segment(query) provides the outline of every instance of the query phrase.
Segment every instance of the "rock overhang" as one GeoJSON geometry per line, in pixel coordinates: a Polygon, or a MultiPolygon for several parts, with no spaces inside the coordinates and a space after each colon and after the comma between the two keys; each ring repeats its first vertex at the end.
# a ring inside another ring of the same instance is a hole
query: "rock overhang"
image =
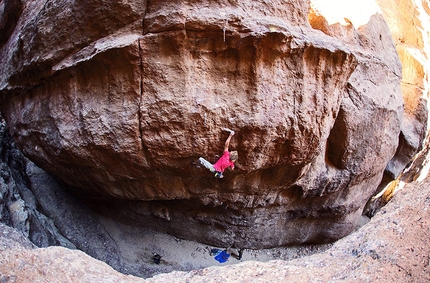
{"type": "MultiPolygon", "coordinates": [[[[374,56],[371,50],[360,51],[360,45],[351,46],[341,41],[312,29],[305,19],[282,18],[283,13],[264,16],[258,11],[259,19],[250,18],[257,4],[238,4],[231,10],[215,10],[211,7],[187,9],[172,2],[172,9],[158,10],[151,6],[145,10],[142,35],[136,32],[137,20],[116,32],[93,42],[53,64],[50,75],[35,85],[2,90],[2,111],[13,128],[11,132],[26,155],[80,193],[88,196],[101,195],[123,199],[138,200],[137,204],[123,205],[121,209],[137,212],[136,222],[146,223],[184,237],[195,237],[201,241],[257,247],[314,241],[326,241],[341,237],[353,229],[363,207],[378,185],[385,167],[397,148],[402,106],[395,75],[385,80],[384,73],[397,73],[380,55],[374,56]],[[222,150],[224,125],[237,131],[231,146],[240,152],[237,171],[227,173],[224,181],[217,180],[196,165],[197,158],[202,155],[213,161],[222,150]],[[184,233],[183,222],[197,230],[195,234],[184,233]],[[274,234],[266,239],[263,233],[255,233],[272,229],[274,234]],[[246,230],[236,220],[247,221],[246,230]],[[323,229],[335,225],[336,229],[323,229]],[[364,136],[366,141],[358,142],[364,136]]],[[[301,10],[293,13],[307,16],[301,10]]]]}

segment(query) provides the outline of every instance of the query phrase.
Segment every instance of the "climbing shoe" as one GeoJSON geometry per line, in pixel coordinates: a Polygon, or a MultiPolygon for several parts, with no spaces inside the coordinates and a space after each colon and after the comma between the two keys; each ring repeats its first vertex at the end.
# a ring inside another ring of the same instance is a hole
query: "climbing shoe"
{"type": "Polygon", "coordinates": [[[223,176],[221,172],[216,172],[215,175],[216,178],[223,178],[223,176]]]}

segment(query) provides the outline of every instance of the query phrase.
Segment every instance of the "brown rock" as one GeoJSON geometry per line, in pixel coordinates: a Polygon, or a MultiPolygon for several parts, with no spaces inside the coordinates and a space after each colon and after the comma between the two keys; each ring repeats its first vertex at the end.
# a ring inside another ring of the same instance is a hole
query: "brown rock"
{"type": "Polygon", "coordinates": [[[397,149],[403,110],[400,82],[401,67],[388,28],[381,16],[373,16],[366,25],[359,27],[334,25],[323,28],[308,19],[309,3],[300,1],[288,3],[257,1],[234,3],[229,1],[186,3],[174,1],[137,2],[98,1],[75,3],[33,1],[26,6],[14,31],[0,51],[0,86],[1,108],[14,138],[27,156],[85,198],[112,197],[131,201],[103,203],[100,208],[119,216],[183,237],[222,246],[230,245],[257,248],[307,242],[327,242],[343,237],[355,228],[365,203],[378,187],[384,171],[397,149]],[[201,155],[214,163],[227,136],[220,127],[233,128],[236,132],[231,147],[239,151],[237,169],[220,181],[195,164],[201,155]]]}

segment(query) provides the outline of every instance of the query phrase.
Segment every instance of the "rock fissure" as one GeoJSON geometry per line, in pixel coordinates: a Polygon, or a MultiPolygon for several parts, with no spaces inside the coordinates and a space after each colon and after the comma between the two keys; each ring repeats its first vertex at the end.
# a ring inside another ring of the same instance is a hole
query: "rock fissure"
{"type": "Polygon", "coordinates": [[[141,112],[142,102],[144,94],[144,90],[143,69],[143,64],[141,46],[140,40],[138,43],[139,50],[138,48],[139,55],[140,73],[140,94],[138,106],[138,114],[137,118],[138,120],[137,122],[139,130],[139,138],[141,143],[142,149],[143,149],[145,154],[147,153],[146,147],[144,143],[143,136],[142,126],[143,127],[141,120],[142,122],[142,116],[141,112]]]}

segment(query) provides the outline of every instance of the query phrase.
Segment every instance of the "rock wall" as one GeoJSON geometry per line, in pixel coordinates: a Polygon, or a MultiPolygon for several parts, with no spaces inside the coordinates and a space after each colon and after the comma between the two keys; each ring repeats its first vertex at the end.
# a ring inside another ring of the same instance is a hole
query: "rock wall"
{"type": "MultiPolygon", "coordinates": [[[[372,16],[361,26],[329,25],[307,1],[199,1],[53,1],[33,0],[14,5],[6,0],[0,26],[9,31],[0,37],[0,109],[8,123],[12,136],[25,155],[103,212],[182,237],[221,246],[257,248],[309,242],[327,242],[343,237],[354,229],[367,201],[377,190],[387,166],[399,147],[404,111],[400,85],[401,65],[388,28],[380,14],[372,16]],[[227,135],[220,127],[233,128],[236,132],[230,147],[240,152],[237,169],[219,180],[195,163],[200,155],[214,162],[222,150],[227,135]]],[[[417,152],[423,137],[420,131],[410,133],[417,152]]],[[[392,172],[401,170],[410,161],[406,158],[397,160],[392,172]]],[[[420,129],[427,112],[422,111],[416,123],[420,129]]]]}
{"type": "Polygon", "coordinates": [[[74,245],[67,241],[58,231],[46,215],[40,212],[40,208],[36,199],[30,189],[31,187],[26,174],[26,160],[22,154],[16,147],[6,130],[6,123],[0,114],[0,211],[0,222],[15,228],[39,247],[46,247],[50,245],[62,245],[73,249],[74,245]]]}
{"type": "MultiPolygon", "coordinates": [[[[424,138],[428,133],[428,102],[430,95],[430,36],[429,32],[430,28],[430,7],[428,1],[419,0],[399,1],[392,1],[378,0],[377,3],[381,8],[381,12],[389,25],[398,54],[403,66],[401,87],[404,103],[404,116],[401,127],[400,144],[395,158],[389,164],[388,168],[396,178],[403,167],[395,165],[402,164],[407,160],[411,160],[421,145],[424,138]]],[[[424,175],[428,173],[428,167],[423,174],[424,175]]]]}

